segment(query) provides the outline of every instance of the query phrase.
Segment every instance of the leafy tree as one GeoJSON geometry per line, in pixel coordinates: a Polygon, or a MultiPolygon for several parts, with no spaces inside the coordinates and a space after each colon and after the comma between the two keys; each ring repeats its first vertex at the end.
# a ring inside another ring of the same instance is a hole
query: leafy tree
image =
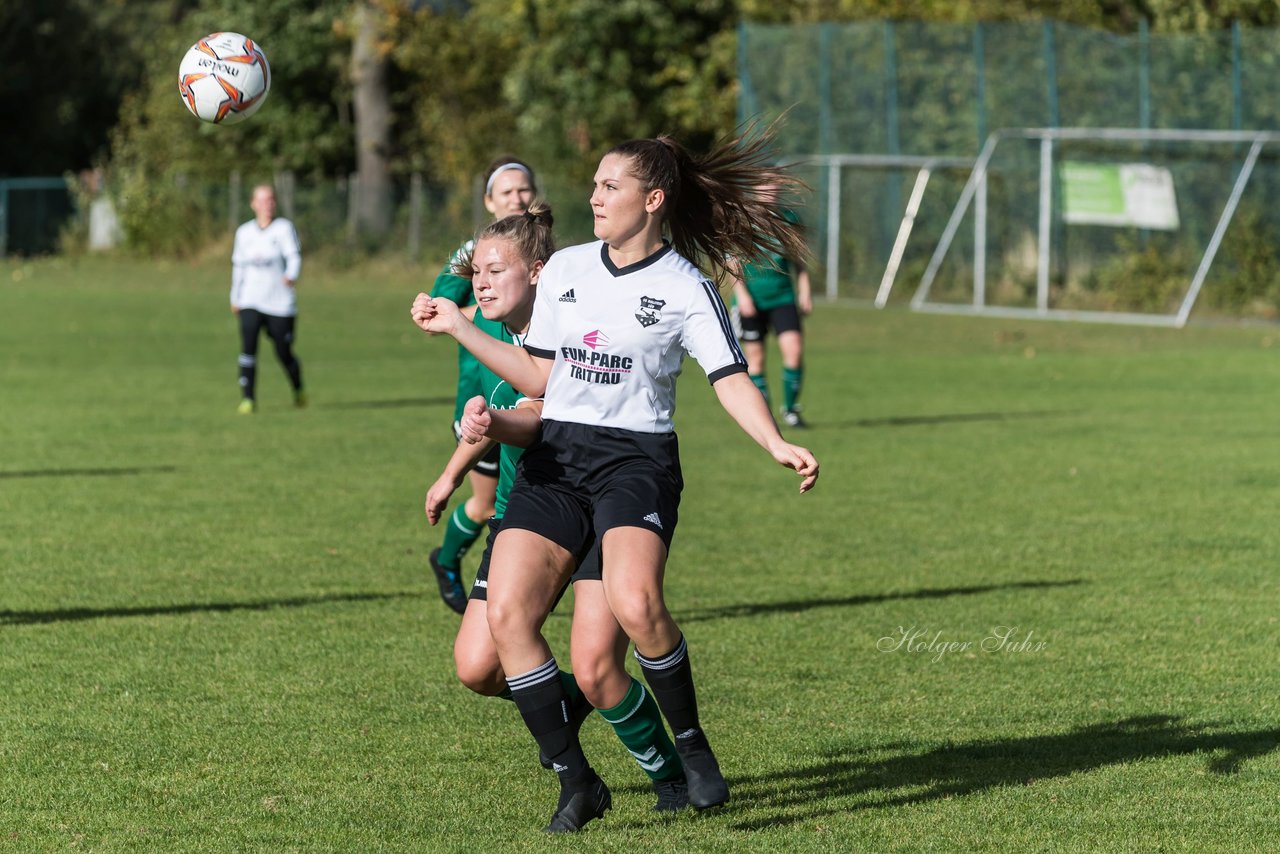
{"type": "Polygon", "coordinates": [[[192,3],[179,0],[68,0],[52,3],[0,0],[0,49],[6,60],[0,64],[0,112],[8,131],[0,137],[0,173],[23,175],[50,175],[91,166],[103,156],[110,128],[115,124],[122,98],[140,84],[144,65],[138,60],[154,48],[151,39],[155,30],[192,3]]]}
{"type": "Polygon", "coordinates": [[[732,0],[579,0],[569,3],[552,0],[501,3],[492,0],[475,6],[503,7],[512,15],[520,12],[533,45],[512,58],[503,90],[523,140],[546,162],[568,164],[575,174],[588,174],[601,150],[624,139],[675,131],[693,146],[702,146],[732,127],[734,114],[733,53],[736,7],[732,0]]]}

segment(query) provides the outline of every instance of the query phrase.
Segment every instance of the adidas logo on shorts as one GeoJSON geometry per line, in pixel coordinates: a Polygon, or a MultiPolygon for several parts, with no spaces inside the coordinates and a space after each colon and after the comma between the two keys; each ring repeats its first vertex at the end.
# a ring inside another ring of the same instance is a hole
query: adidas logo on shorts
{"type": "Polygon", "coordinates": [[[559,297],[559,302],[576,303],[576,298],[574,289],[570,289],[559,297]]]}
{"type": "Polygon", "coordinates": [[[652,512],[644,517],[644,521],[648,522],[656,526],[660,529],[663,527],[660,520],[659,516],[656,512],[652,512]]]}

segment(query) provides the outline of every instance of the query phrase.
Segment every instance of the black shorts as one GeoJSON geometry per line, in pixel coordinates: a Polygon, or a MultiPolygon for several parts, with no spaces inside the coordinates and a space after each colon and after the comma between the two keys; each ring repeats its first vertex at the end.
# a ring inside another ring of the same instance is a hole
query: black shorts
{"type": "Polygon", "coordinates": [[[535,532],[585,560],[592,543],[614,527],[641,527],[655,532],[669,549],[677,523],[680,496],[683,486],[676,434],[668,433],[655,434],[547,420],[543,422],[540,440],[523,454],[503,522],[508,526],[535,532]]]}
{"type": "MultiPolygon", "coordinates": [[[[502,520],[492,516],[488,521],[489,532],[486,539],[484,549],[469,596],[473,600],[487,601],[488,577],[494,544],[496,537],[502,526],[502,520]]],[[[598,540],[593,542],[587,554],[579,561],[576,569],[570,578],[570,583],[583,580],[602,581],[602,565],[598,540]]]]}
{"type": "MultiPolygon", "coordinates": [[[[500,471],[500,461],[501,447],[496,442],[491,449],[485,455],[473,468],[475,472],[491,478],[498,478],[500,471]]],[[[460,421],[454,420],[452,428],[456,443],[463,442],[460,421]]]]}
{"type": "Polygon", "coordinates": [[[796,304],[791,303],[760,311],[750,316],[739,314],[740,336],[742,341],[752,342],[763,341],[771,327],[775,335],[791,331],[801,332],[801,318],[796,304]]]}

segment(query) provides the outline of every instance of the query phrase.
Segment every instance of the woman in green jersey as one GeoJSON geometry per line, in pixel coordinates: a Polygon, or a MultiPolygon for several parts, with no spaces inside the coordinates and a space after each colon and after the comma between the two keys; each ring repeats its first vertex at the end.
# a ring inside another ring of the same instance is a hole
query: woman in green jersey
{"type": "MultiPolygon", "coordinates": [[[[771,250],[761,259],[733,266],[735,315],[749,376],[768,402],[770,398],[766,376],[766,338],[771,328],[776,336],[783,365],[783,403],[781,415],[784,424],[794,428],[806,427],[798,403],[804,377],[802,316],[807,316],[812,310],[810,277],[803,259],[771,250]]],[[[794,225],[799,222],[795,212],[779,207],[781,217],[794,225]]]]}
{"type": "MultiPolygon", "coordinates": [[[[441,596],[445,603],[458,613],[465,613],[467,597],[459,575],[462,557],[484,530],[486,520],[494,515],[499,469],[499,454],[496,446],[470,470],[471,496],[449,516],[441,546],[429,552],[429,561],[437,580],[441,596]]],[[[526,211],[536,192],[533,170],[526,163],[512,156],[504,156],[492,161],[485,174],[484,205],[496,220],[526,211]]],[[[458,276],[455,269],[462,258],[472,250],[473,241],[468,240],[458,250],[437,276],[431,295],[447,297],[462,306],[474,305],[470,277],[458,276]]],[[[452,423],[455,439],[460,440],[460,420],[464,403],[480,392],[479,380],[480,363],[463,348],[458,348],[458,379],[452,423]]]]}

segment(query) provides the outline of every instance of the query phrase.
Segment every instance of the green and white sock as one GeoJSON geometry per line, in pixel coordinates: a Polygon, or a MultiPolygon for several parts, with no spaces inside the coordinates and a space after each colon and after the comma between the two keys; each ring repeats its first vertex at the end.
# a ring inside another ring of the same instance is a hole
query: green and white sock
{"type": "Polygon", "coordinates": [[[601,709],[597,712],[612,726],[619,739],[650,778],[656,781],[666,780],[684,774],[683,766],[665,727],[661,714],[652,696],[639,681],[632,678],[630,687],[622,702],[610,709],[601,709]]]}
{"type": "Polygon", "coordinates": [[[789,411],[795,409],[800,395],[803,383],[804,367],[801,365],[795,368],[783,368],[784,408],[789,411]]]}
{"type": "Polygon", "coordinates": [[[463,555],[479,537],[484,528],[484,521],[477,522],[466,516],[465,504],[457,507],[448,522],[438,558],[440,565],[455,572],[460,566],[463,555]]]}

